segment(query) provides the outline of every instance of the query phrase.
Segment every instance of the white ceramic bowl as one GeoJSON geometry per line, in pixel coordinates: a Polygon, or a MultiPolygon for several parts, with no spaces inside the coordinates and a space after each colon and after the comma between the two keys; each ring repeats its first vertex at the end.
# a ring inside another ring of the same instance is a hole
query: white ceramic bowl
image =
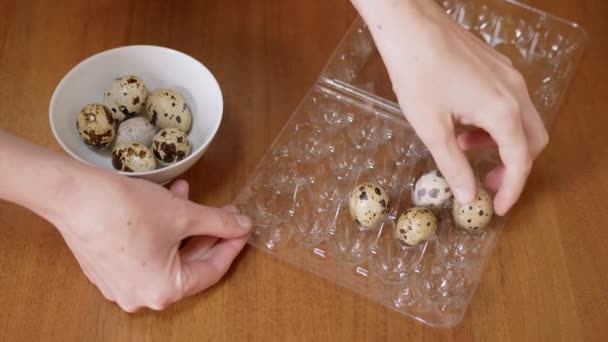
{"type": "Polygon", "coordinates": [[[215,78],[207,68],[192,57],[171,49],[153,46],[126,46],[102,52],[86,59],[71,70],[58,85],[51,99],[49,111],[51,129],[58,142],[69,155],[91,165],[115,171],[121,174],[142,178],[156,183],[165,184],[184,172],[201,158],[218,130],[221,122],[223,110],[223,100],[220,88],[215,78]],[[189,133],[192,149],[191,155],[179,162],[170,166],[147,172],[127,173],[117,171],[112,167],[110,149],[99,151],[93,150],[82,141],[76,128],[76,120],[78,112],[88,103],[103,103],[103,94],[115,79],[125,75],[135,75],[140,77],[151,91],[157,88],[172,88],[183,95],[192,112],[192,127],[189,133]]]}

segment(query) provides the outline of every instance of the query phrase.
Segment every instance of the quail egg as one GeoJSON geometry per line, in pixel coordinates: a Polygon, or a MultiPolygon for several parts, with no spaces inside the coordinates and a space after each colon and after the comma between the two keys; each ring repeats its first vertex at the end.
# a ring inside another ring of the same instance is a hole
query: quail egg
{"type": "Polygon", "coordinates": [[[365,228],[372,228],[377,224],[388,211],[389,197],[385,190],[376,182],[370,182],[368,183],[363,183],[358,185],[352,190],[349,201],[349,209],[352,219],[359,225],[365,228]]]}
{"type": "Polygon", "coordinates": [[[493,205],[492,198],[488,192],[484,189],[479,187],[477,192],[477,196],[471,203],[463,204],[454,203],[452,213],[456,225],[461,228],[467,230],[479,230],[485,228],[490,222],[493,216],[493,205]]]}
{"type": "Polygon", "coordinates": [[[116,124],[109,110],[101,104],[88,104],[79,112],[76,123],[77,129],[83,141],[88,145],[94,148],[103,149],[111,144],[116,134],[116,124]]]}
{"type": "Polygon", "coordinates": [[[399,217],[396,227],[394,235],[398,242],[405,246],[413,246],[429,239],[435,234],[438,225],[436,217],[429,209],[421,207],[414,207],[409,209],[399,217]]]}
{"type": "Polygon", "coordinates": [[[170,89],[161,88],[155,90],[149,94],[146,104],[146,114],[149,121],[161,129],[172,127],[172,128],[176,128],[183,132],[186,132],[190,129],[192,120],[192,114],[182,95],[170,89]]]}
{"type": "Polygon", "coordinates": [[[115,145],[128,142],[137,142],[147,146],[151,146],[153,138],[159,130],[156,127],[143,117],[135,117],[121,122],[118,126],[115,143],[115,145]]]}
{"type": "Polygon", "coordinates": [[[434,170],[421,176],[416,183],[414,187],[414,191],[412,193],[412,200],[415,205],[421,207],[427,207],[432,209],[441,207],[445,203],[449,201],[453,196],[451,191],[447,182],[439,170],[434,170]]]}
{"type": "Polygon", "coordinates": [[[153,139],[152,146],[154,154],[159,164],[166,166],[180,161],[186,158],[190,153],[192,148],[187,135],[183,132],[175,128],[165,128],[158,132],[153,139]]]}
{"type": "Polygon", "coordinates": [[[147,90],[143,81],[138,77],[129,75],[118,78],[114,81],[104,95],[104,105],[109,109],[110,109],[115,120],[121,122],[140,113],[147,99],[147,90]]]}
{"type": "Polygon", "coordinates": [[[152,151],[146,146],[137,142],[127,142],[125,143],[117,144],[112,151],[112,164],[115,169],[126,172],[142,172],[155,170],[156,164],[152,151]]]}

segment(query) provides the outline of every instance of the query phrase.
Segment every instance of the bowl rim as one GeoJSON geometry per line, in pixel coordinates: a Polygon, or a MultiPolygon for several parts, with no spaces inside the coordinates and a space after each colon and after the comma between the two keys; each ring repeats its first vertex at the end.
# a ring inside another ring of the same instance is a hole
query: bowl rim
{"type": "Polygon", "coordinates": [[[195,58],[183,52],[167,47],[152,45],[126,45],[99,52],[92,55],[82,60],[68,71],[54,89],[49,105],[49,123],[54,137],[64,151],[77,160],[94,167],[106,169],[100,166],[90,162],[84,159],[67,147],[63,140],[59,135],[53,119],[54,108],[56,104],[59,89],[63,87],[72,74],[105,55],[119,52],[123,50],[145,48],[151,48],[157,50],[161,50],[168,53],[181,55],[181,56],[191,60],[211,76],[212,86],[215,87],[219,95],[219,116],[211,133],[199,148],[191,152],[189,156],[179,162],[150,171],[140,172],[126,172],[113,169],[107,169],[115,172],[119,174],[133,177],[155,175],[180,167],[189,160],[196,158],[207,148],[217,133],[220,127],[223,118],[224,104],[222,91],[217,80],[214,75],[205,65],[195,58]]]}

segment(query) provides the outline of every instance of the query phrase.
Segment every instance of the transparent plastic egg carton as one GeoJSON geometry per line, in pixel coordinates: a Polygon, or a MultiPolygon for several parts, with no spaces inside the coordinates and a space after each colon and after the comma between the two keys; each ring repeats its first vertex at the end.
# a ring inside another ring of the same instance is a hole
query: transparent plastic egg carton
{"type": "MultiPolygon", "coordinates": [[[[402,247],[392,236],[397,217],[411,206],[411,193],[414,182],[421,175],[435,168],[433,160],[399,110],[387,73],[366,26],[358,19],[338,47],[326,68],[286,125],[235,200],[236,204],[255,221],[255,228],[249,243],[294,265],[330,280],[408,316],[435,327],[449,327],[458,323],[466,310],[484,267],[505,223],[505,218],[494,217],[488,228],[480,232],[466,232],[454,226],[449,208],[440,212],[436,238],[414,247],[402,247]],[[353,222],[348,209],[348,196],[353,187],[363,181],[377,181],[390,195],[389,213],[376,229],[364,229],[353,222]]],[[[514,2],[498,1],[439,1],[449,15],[485,42],[508,56],[525,77],[532,99],[547,126],[551,125],[560,101],[574,73],[586,41],[585,33],[577,25],[514,2]]],[[[479,179],[499,162],[495,152],[478,152],[468,156],[479,179]]]]}

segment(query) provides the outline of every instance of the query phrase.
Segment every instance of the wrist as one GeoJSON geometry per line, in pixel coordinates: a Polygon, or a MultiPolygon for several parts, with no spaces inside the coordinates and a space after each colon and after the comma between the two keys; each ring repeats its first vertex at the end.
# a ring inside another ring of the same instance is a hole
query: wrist
{"type": "Polygon", "coordinates": [[[367,25],[377,45],[380,50],[397,48],[395,42],[403,42],[406,38],[407,40],[416,39],[422,33],[424,33],[424,28],[429,20],[429,12],[433,10],[433,6],[437,7],[433,0],[381,0],[377,1],[369,0],[352,0],[353,4],[367,25]]]}
{"type": "Polygon", "coordinates": [[[366,23],[383,60],[388,69],[392,79],[399,78],[395,71],[403,69],[401,65],[415,63],[421,59],[429,60],[435,52],[430,50],[428,42],[434,40],[444,28],[444,19],[447,18],[441,8],[434,0],[351,0],[361,16],[366,23]]]}
{"type": "Polygon", "coordinates": [[[0,179],[0,198],[27,208],[46,219],[51,219],[60,216],[66,201],[68,201],[74,191],[82,181],[83,175],[87,175],[86,169],[91,167],[68,157],[53,153],[26,141],[0,131],[0,171],[2,175],[0,179]]]}
{"type": "Polygon", "coordinates": [[[401,22],[405,19],[408,19],[420,16],[422,7],[429,2],[433,2],[433,0],[350,0],[361,16],[368,24],[371,28],[378,25],[372,25],[367,21],[372,21],[378,24],[385,23],[391,24],[396,21],[401,22]]]}
{"type": "Polygon", "coordinates": [[[40,194],[33,196],[29,193],[23,195],[23,205],[43,217],[53,222],[57,219],[65,215],[66,210],[76,210],[82,203],[78,204],[73,199],[75,194],[83,190],[83,180],[86,176],[86,170],[89,166],[65,156],[51,154],[43,164],[42,179],[35,180],[32,185],[31,193],[40,194]]]}

